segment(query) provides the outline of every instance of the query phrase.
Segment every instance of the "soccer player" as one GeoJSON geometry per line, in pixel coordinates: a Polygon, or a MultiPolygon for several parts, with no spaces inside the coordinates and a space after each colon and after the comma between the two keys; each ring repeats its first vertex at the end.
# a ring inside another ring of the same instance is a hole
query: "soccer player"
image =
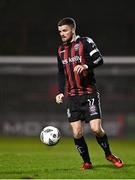
{"type": "Polygon", "coordinates": [[[67,98],[67,117],[70,124],[72,128],[74,141],[76,147],[83,160],[83,164],[82,169],[92,169],[92,164],[87,145],[84,138],[83,133],[83,121],[88,122],[92,131],[95,135],[98,143],[103,149],[105,154],[105,158],[113,163],[118,168],[123,166],[123,162],[119,158],[112,154],[109,145],[107,136],[101,125],[101,115],[100,100],[99,93],[96,87],[96,81],[94,75],[94,69],[103,64],[103,59],[96,45],[92,39],[88,37],[81,37],[78,35],[76,35],[76,23],[74,19],[69,17],[61,19],[58,23],[58,31],[60,35],[63,44],[59,46],[57,55],[58,67],[58,76],[59,92],[56,97],[56,101],[58,104],[63,103],[65,95],[67,98]]]}

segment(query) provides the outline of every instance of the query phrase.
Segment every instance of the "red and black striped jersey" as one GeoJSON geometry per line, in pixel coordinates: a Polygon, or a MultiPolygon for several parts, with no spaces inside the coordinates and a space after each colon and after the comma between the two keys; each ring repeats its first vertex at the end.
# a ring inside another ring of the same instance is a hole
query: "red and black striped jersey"
{"type": "Polygon", "coordinates": [[[96,81],[94,75],[94,71],[93,73],[94,68],[98,67],[98,66],[103,64],[103,59],[101,54],[96,45],[92,39],[87,37],[83,37],[77,36],[75,41],[59,46],[58,51],[57,57],[58,65],[58,77],[59,89],[59,93],[65,93],[69,96],[73,96],[78,95],[80,96],[84,94],[89,94],[94,93],[92,92],[96,90],[96,81]],[[74,71],[74,67],[79,64],[82,65],[86,64],[89,68],[85,70],[80,74],[74,71]]]}

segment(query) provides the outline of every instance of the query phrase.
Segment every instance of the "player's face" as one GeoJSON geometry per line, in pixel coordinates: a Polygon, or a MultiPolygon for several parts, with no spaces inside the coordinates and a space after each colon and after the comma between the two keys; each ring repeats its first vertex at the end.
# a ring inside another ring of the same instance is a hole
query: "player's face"
{"type": "Polygon", "coordinates": [[[58,26],[58,30],[61,37],[63,43],[64,41],[64,43],[67,42],[68,42],[72,40],[75,33],[75,29],[68,25],[61,25],[63,26],[58,26]]]}

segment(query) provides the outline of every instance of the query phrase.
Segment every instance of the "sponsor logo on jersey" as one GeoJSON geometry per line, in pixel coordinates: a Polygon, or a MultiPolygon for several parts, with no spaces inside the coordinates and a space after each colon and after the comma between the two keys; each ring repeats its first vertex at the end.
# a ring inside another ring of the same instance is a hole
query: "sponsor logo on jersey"
{"type": "Polygon", "coordinates": [[[82,60],[81,56],[75,56],[67,59],[63,59],[62,62],[64,64],[72,63],[77,62],[81,62],[81,58],[82,60]]]}

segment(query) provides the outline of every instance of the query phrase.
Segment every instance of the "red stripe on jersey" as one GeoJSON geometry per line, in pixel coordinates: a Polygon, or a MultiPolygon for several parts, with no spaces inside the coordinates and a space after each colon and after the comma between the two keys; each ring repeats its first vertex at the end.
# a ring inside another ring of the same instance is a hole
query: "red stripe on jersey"
{"type": "Polygon", "coordinates": [[[91,94],[93,91],[92,87],[89,85],[88,86],[86,89],[88,94],[91,94]]]}
{"type": "MultiPolygon", "coordinates": [[[[67,73],[68,79],[67,81],[69,80],[69,82],[67,83],[68,87],[67,88],[68,88],[68,90],[72,90],[74,95],[75,94],[74,83],[72,79],[71,71],[70,71],[70,65],[69,65],[69,62],[68,63],[66,63],[66,73],[67,73]],[[69,87],[70,84],[70,87],[69,87]],[[69,83],[69,84],[68,84],[69,83]]],[[[64,47],[65,52],[64,52],[64,60],[66,60],[69,61],[69,59],[68,59],[69,57],[68,57],[69,47],[67,46],[64,47]]],[[[69,92],[70,93],[70,92],[69,92]]]]}

